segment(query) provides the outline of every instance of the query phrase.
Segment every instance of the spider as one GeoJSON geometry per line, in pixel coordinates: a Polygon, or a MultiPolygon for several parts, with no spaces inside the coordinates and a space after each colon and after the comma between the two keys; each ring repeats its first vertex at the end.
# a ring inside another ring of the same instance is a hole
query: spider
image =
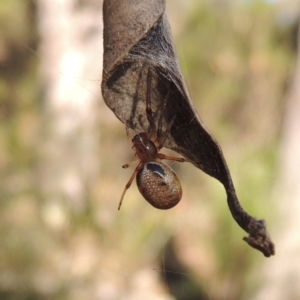
{"type": "MultiPolygon", "coordinates": [[[[156,127],[151,107],[151,87],[152,75],[149,69],[147,76],[146,107],[145,111],[149,124],[149,128],[148,132],[142,132],[134,136],[132,140],[135,156],[138,158],[139,162],[128,182],[126,185],[121,197],[118,208],[120,210],[125,193],[130,187],[135,177],[139,191],[146,200],[154,207],[160,209],[169,209],[175,206],[181,200],[182,194],[182,190],[180,182],[174,171],[168,166],[160,161],[164,159],[173,161],[182,162],[188,161],[186,159],[167,156],[159,152],[164,144],[171,127],[172,123],[171,121],[166,131],[162,134],[163,113],[166,107],[167,97],[163,105],[158,121],[157,127],[156,127]]],[[[129,126],[126,122],[126,127],[127,137],[131,139],[129,132],[129,126]]],[[[122,168],[128,168],[130,164],[124,164],[122,168]]]]}

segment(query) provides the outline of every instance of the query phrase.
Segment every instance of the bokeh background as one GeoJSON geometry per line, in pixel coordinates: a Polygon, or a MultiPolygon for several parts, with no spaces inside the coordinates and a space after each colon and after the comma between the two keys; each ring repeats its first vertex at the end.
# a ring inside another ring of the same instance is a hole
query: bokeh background
{"type": "Polygon", "coordinates": [[[141,197],[134,183],[127,193],[121,211],[117,211],[119,198],[134,168],[124,170],[120,167],[133,159],[134,153],[125,133],[125,126],[118,121],[102,100],[100,90],[103,48],[102,0],[8,0],[0,3],[0,300],[71,299],[128,300],[181,300],[300,299],[300,137],[300,87],[299,36],[300,4],[298,0],[267,1],[263,0],[167,0],[167,11],[183,73],[196,108],[204,122],[223,149],[242,205],[250,214],[267,220],[269,230],[276,245],[276,255],[268,260],[241,240],[245,234],[232,219],[227,206],[225,192],[219,183],[191,165],[172,163],[181,181],[184,193],[181,202],[172,210],[160,211],[153,208],[141,197]]]}

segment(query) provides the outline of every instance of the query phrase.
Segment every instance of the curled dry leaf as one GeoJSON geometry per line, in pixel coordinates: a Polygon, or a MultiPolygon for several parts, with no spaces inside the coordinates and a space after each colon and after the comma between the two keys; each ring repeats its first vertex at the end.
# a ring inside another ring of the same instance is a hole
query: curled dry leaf
{"type": "Polygon", "coordinates": [[[165,141],[164,146],[178,152],[195,166],[221,182],[226,190],[228,205],[234,220],[250,235],[243,239],[252,247],[259,250],[267,257],[275,254],[275,247],[267,232],[265,222],[254,218],[245,212],[239,203],[229,171],[221,149],[218,144],[207,130],[194,108],[187,91],[179,66],[175,51],[170,29],[165,12],[165,0],[105,0],[103,5],[104,27],[104,58],[102,88],[102,95],[107,105],[121,122],[125,123],[138,132],[147,131],[149,126],[145,112],[145,103],[147,87],[147,75],[150,71],[152,75],[151,96],[151,102],[154,118],[157,119],[163,104],[165,103],[163,126],[164,131],[172,123],[169,133],[165,141]]]}

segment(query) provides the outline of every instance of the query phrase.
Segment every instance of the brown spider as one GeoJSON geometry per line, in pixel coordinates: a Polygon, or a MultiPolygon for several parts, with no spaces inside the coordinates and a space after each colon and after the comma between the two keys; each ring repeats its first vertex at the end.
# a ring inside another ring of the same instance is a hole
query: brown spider
{"type": "MultiPolygon", "coordinates": [[[[173,207],[181,200],[182,194],[182,190],[180,182],[177,176],[172,169],[160,161],[163,159],[180,162],[185,162],[187,159],[167,156],[159,152],[163,146],[172,124],[172,121],[163,135],[162,133],[163,113],[165,109],[167,100],[164,103],[158,121],[158,125],[156,128],[151,108],[151,85],[152,77],[150,69],[147,76],[146,109],[146,114],[149,125],[149,133],[145,132],[142,132],[134,136],[132,140],[135,156],[139,158],[139,162],[123,191],[119,204],[118,209],[120,209],[125,193],[130,187],[135,177],[139,191],[148,202],[153,206],[159,209],[169,209],[173,207]]],[[[126,123],[126,130],[128,138],[130,139],[129,128],[128,123],[126,123]]],[[[122,168],[128,168],[130,164],[125,164],[122,168]]]]}

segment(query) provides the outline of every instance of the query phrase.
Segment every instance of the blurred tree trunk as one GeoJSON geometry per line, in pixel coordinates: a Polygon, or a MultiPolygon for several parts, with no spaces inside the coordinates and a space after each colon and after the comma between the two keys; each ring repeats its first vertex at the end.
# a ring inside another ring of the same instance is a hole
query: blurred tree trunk
{"type": "MultiPolygon", "coordinates": [[[[39,51],[40,59],[40,80],[42,88],[42,96],[43,124],[40,148],[40,162],[39,167],[40,175],[41,193],[47,207],[70,208],[72,212],[80,213],[85,210],[90,188],[99,172],[99,153],[97,137],[97,108],[100,98],[100,76],[102,68],[102,1],[52,0],[38,0],[39,28],[41,38],[39,51]]],[[[46,209],[46,220],[55,225],[55,217],[47,213],[51,211],[46,209]]]]}
{"type": "Polygon", "coordinates": [[[285,116],[283,127],[283,134],[281,143],[281,147],[279,171],[279,179],[276,188],[276,201],[278,201],[279,215],[274,231],[276,247],[276,256],[269,261],[265,263],[264,274],[262,282],[262,287],[255,299],[267,299],[278,300],[287,299],[292,300],[300,299],[300,289],[299,285],[300,279],[300,262],[299,258],[300,240],[299,227],[300,229],[300,128],[300,30],[298,32],[298,53],[294,76],[287,96],[285,116]]]}
{"type": "MultiPolygon", "coordinates": [[[[40,61],[41,107],[43,120],[42,120],[38,167],[39,171],[39,189],[42,202],[41,207],[43,223],[49,231],[52,242],[51,247],[44,247],[43,255],[49,258],[50,263],[46,266],[53,276],[54,283],[59,286],[63,284],[67,295],[66,299],[78,299],[73,295],[79,292],[72,283],[75,278],[79,278],[83,281],[87,273],[92,270],[94,255],[88,255],[89,259],[85,259],[82,249],[86,244],[81,242],[76,229],[76,221],[85,220],[91,224],[95,220],[90,216],[93,212],[91,199],[100,171],[99,131],[98,127],[100,94],[100,76],[102,69],[102,53],[103,49],[102,40],[102,1],[54,0],[38,0],[38,22],[40,36],[39,53],[40,61]],[[77,249],[78,256],[73,255],[77,249]],[[76,243],[71,242],[76,239],[76,243]]],[[[90,285],[81,285],[80,292],[89,295],[82,298],[94,298],[91,294],[93,290],[90,285]]]]}

